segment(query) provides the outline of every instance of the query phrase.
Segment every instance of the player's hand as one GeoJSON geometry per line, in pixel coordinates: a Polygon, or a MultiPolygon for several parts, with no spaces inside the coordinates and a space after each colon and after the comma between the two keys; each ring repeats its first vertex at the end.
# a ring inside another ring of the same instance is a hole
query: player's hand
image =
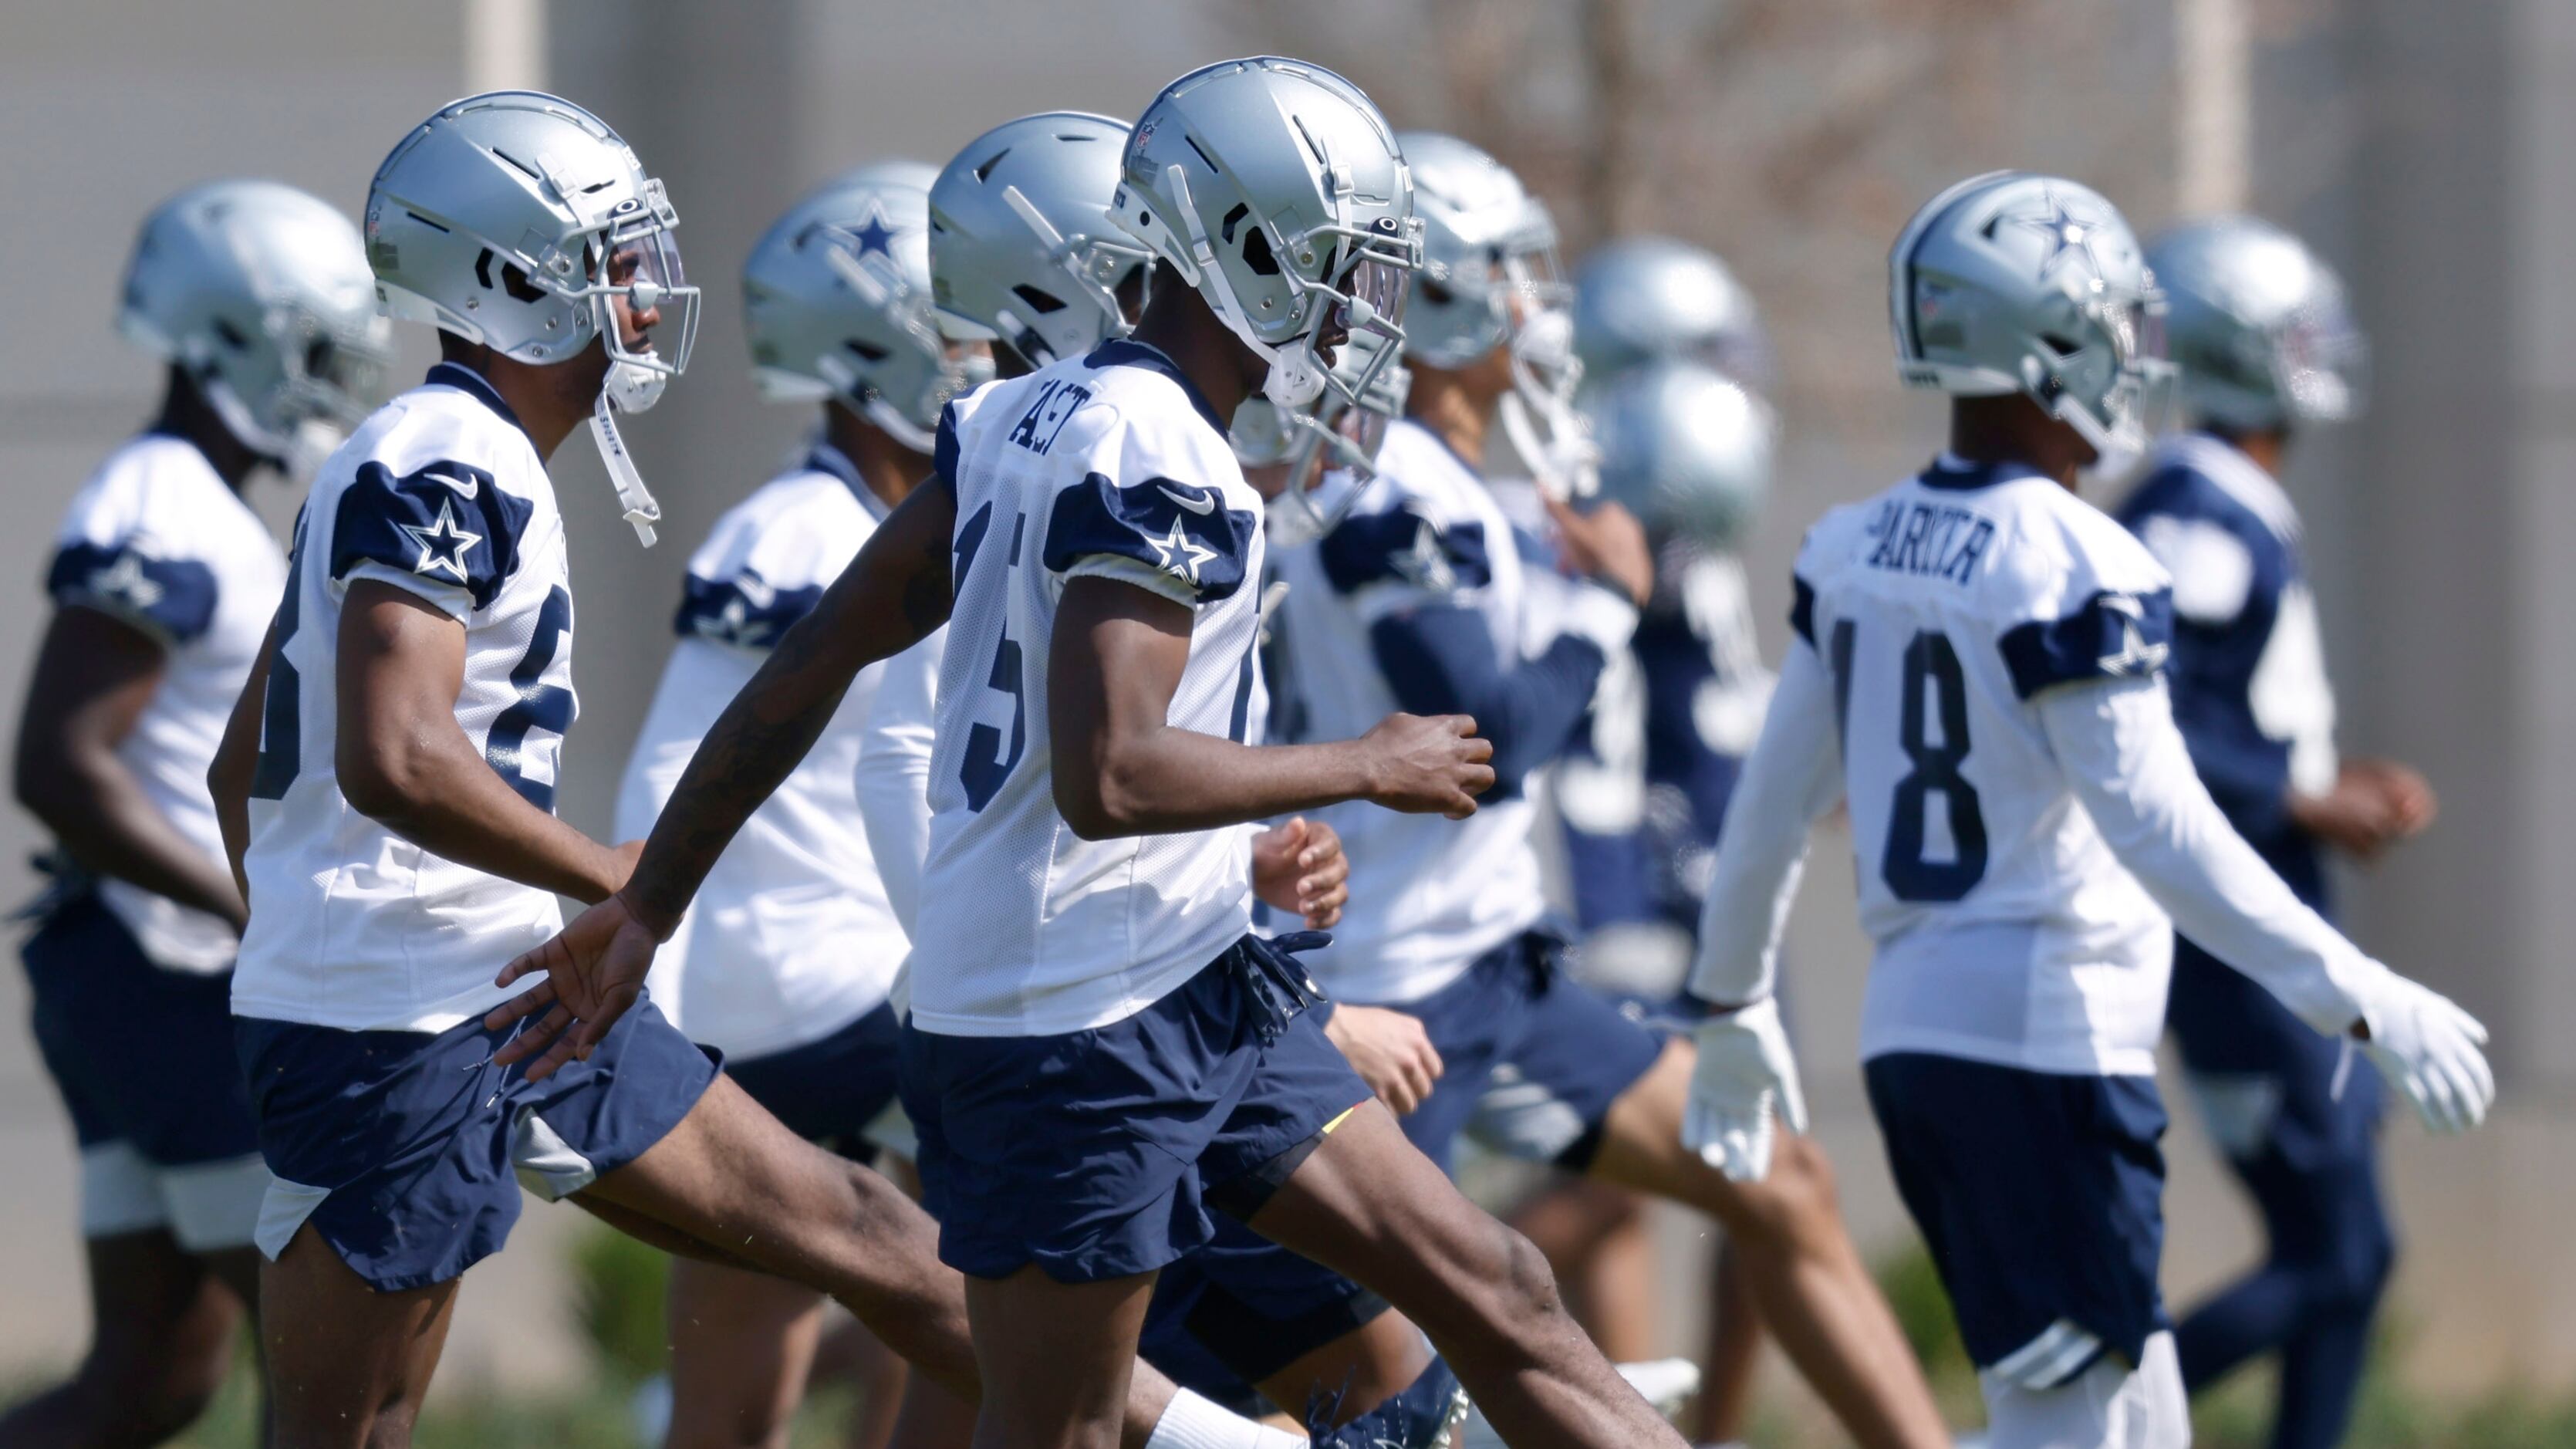
{"type": "Polygon", "coordinates": [[[1298,817],[1256,834],[1252,848],[1252,872],[1255,894],[1267,905],[1300,915],[1308,929],[1323,930],[1337,923],[1348,894],[1349,863],[1337,833],[1329,825],[1298,817]]]}
{"type": "Polygon", "coordinates": [[[2493,1073],[2481,1050],[2489,1035],[2481,1023],[2451,1000],[2413,980],[2392,975],[2376,999],[2370,1002],[2354,1032],[2384,1076],[2412,1103],[2427,1127],[2436,1132],[2455,1132],[2478,1126],[2493,1104],[2496,1088],[2493,1073]]]}
{"type": "Polygon", "coordinates": [[[1369,783],[1365,799],[1402,813],[1439,813],[1458,820],[1475,813],[1477,796],[1491,788],[1496,779],[1490,763],[1493,751],[1490,741],[1476,737],[1474,719],[1463,715],[1424,717],[1398,713],[1385,718],[1358,741],[1370,756],[1369,783]]]}
{"type": "Polygon", "coordinates": [[[1627,595],[1633,605],[1643,608],[1651,595],[1654,583],[1654,558],[1642,524],[1622,504],[1603,501],[1588,512],[1579,511],[1564,501],[1541,495],[1552,520],[1567,564],[1577,573],[1600,579],[1627,595]]]}
{"type": "Polygon", "coordinates": [[[536,1016],[495,1051],[493,1061],[504,1066],[534,1058],[525,1074],[529,1081],[543,1080],[571,1060],[586,1060],[619,1018],[639,1000],[658,944],[655,934],[629,911],[622,897],[613,895],[586,910],[547,943],[509,962],[495,982],[504,987],[541,972],[544,979],[528,991],[493,1009],[484,1019],[488,1030],[502,1031],[536,1016]]]}
{"type": "Polygon", "coordinates": [[[1768,1174],[1775,1138],[1774,1113],[1794,1132],[1805,1133],[1809,1122],[1799,1074],[1774,998],[1767,998],[1734,1011],[1708,1018],[1697,1029],[1697,1059],[1682,1126],[1682,1144],[1734,1182],[1759,1182],[1768,1174]]]}
{"type": "Polygon", "coordinates": [[[1422,1104],[1445,1069],[1421,1022],[1411,1015],[1387,1009],[1338,1004],[1326,1026],[1326,1033],[1372,1090],[1398,1115],[1409,1115],[1422,1104]]]}
{"type": "Polygon", "coordinates": [[[2365,861],[2373,860],[2390,845],[2426,828],[2438,812],[2438,803],[2429,785],[2417,771],[2391,761],[2356,759],[2343,762],[2335,787],[2323,795],[2292,794],[2289,804],[2290,815],[2303,829],[2337,849],[2365,861]]]}

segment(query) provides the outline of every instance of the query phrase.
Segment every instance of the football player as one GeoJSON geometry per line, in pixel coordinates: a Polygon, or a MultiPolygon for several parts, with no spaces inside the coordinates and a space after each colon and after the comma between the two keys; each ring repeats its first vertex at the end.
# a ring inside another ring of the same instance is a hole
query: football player
{"type": "Polygon", "coordinates": [[[309,467],[316,442],[362,417],[383,369],[386,339],[355,226],[323,201],[275,182],[223,181],[191,188],[147,217],[125,276],[120,330],[166,366],[165,393],[151,426],[110,455],[69,507],[45,582],[55,604],[23,710],[15,763],[17,797],[55,835],[54,886],[32,912],[39,924],[24,946],[38,1047],[71,1115],[81,1159],[81,1213],[92,1308],[92,1344],[74,1379],[0,1414],[0,1443],[158,1443],[188,1426],[223,1380],[240,1310],[256,1303],[257,1259],[249,1244],[266,1178],[231,1042],[228,988],[245,909],[223,860],[204,773],[282,589],[285,559],[241,492],[259,470],[309,467]]]}
{"type": "Polygon", "coordinates": [[[950,621],[930,786],[935,813],[913,954],[901,1079],[944,1260],[965,1272],[983,1383],[979,1443],[1091,1445],[1109,1442],[1156,1270],[1210,1237],[1210,1206],[1379,1290],[1429,1332],[1491,1415],[1533,1440],[1623,1446],[1681,1442],[1573,1329],[1533,1248],[1473,1207],[1413,1150],[1307,1011],[1319,996],[1291,954],[1315,939],[1250,935],[1251,875],[1240,824],[1361,797],[1398,809],[1466,815],[1491,776],[1469,720],[1392,716],[1359,740],[1291,748],[1250,747],[1262,507],[1225,442],[1230,413],[1253,389],[1292,409],[1312,403],[1347,330],[1397,337],[1405,281],[1419,254],[1403,160],[1376,108],[1338,76],[1301,62],[1262,57],[1194,70],[1158,95],[1128,139],[1113,215],[1185,284],[1156,292],[1132,337],[969,394],[942,418],[933,479],[897,510],[701,745],[626,887],[503,974],[546,973],[547,1023],[506,1049],[544,1071],[596,1057],[626,1020],[654,952],[739,824],[793,766],[856,671],[950,621]]]}
{"type": "Polygon", "coordinates": [[[1840,1223],[1828,1168],[1816,1151],[1750,1192],[1678,1145],[1692,1047],[1630,1019],[1613,1000],[1562,976],[1564,940],[1542,928],[1545,904],[1525,778],[1556,755],[1584,720],[1606,661],[1625,650],[1655,570],[1638,520],[1615,502],[1581,513],[1541,479],[1565,567],[1532,559],[1480,473],[1492,427],[1510,398],[1541,419],[1564,407],[1566,318],[1552,272],[1554,229],[1543,207],[1491,156],[1450,136],[1408,132],[1399,139],[1414,173],[1427,262],[1403,346],[1412,378],[1404,419],[1389,428],[1351,514],[1311,547],[1282,553],[1281,689],[1306,730],[1329,739],[1390,711],[1472,715],[1493,747],[1496,787],[1462,823],[1344,806],[1325,811],[1365,883],[1313,971],[1338,1000],[1399,1009],[1421,1020],[1445,1072],[1402,1127],[1436,1163],[1451,1165],[1456,1137],[1469,1130],[1505,1152],[1694,1205],[1719,1217],[1744,1254],[1766,1311],[1801,1369],[1863,1443],[1930,1446],[1947,1440],[1919,1371],[1840,1223]]]}
{"type": "MultiPolygon", "coordinates": [[[[551,1041],[543,1025],[511,1038],[551,997],[512,1004],[491,963],[554,932],[556,892],[597,900],[620,885],[640,847],[593,843],[551,813],[563,737],[574,717],[565,536],[544,462],[585,418],[641,538],[657,513],[620,441],[613,412],[647,407],[686,363],[699,300],[680,267],[671,202],[613,130],[574,104],[534,92],[494,92],[450,104],[398,144],[371,185],[364,237],[385,311],[438,325],[443,359],[426,382],[373,413],[321,469],[298,526],[282,603],[208,775],[235,876],[252,908],[233,988],[236,1041],[270,1181],[258,1217],[264,1340],[281,1445],[404,1444],[437,1360],[462,1273],[506,1239],[524,1184],[673,1251],[830,1290],[888,1344],[961,1397],[979,1393],[961,1279],[935,1261],[935,1225],[886,1180],[797,1138],[646,1003],[562,1071],[528,1071],[518,1049],[551,1041]]],[[[1141,1444],[1179,1399],[1158,1375],[1120,1373],[1119,1443],[1141,1444]]]]}
{"type": "MultiPolygon", "coordinates": [[[[930,465],[931,431],[945,402],[970,382],[970,363],[940,334],[929,297],[926,196],[933,168],[893,161],[851,171],[796,202],[754,246],[744,266],[745,324],[756,377],[766,398],[821,403],[820,426],[804,457],[726,513],[691,559],[673,625],[678,638],[620,786],[617,836],[642,837],[716,714],[930,465]]],[[[887,996],[906,948],[869,850],[852,784],[860,723],[878,680],[876,668],[861,674],[815,750],[730,846],[649,982],[656,1004],[692,1041],[723,1053],[726,1074],[797,1135],[866,1164],[878,1156],[868,1128],[893,1107],[896,1018],[887,996]]],[[[672,1446],[780,1442],[803,1392],[822,1330],[822,1294],[778,1277],[682,1258],[671,1268],[672,1446]]],[[[866,1409],[873,1419],[889,1418],[898,1383],[878,1383],[866,1409]]]]}
{"type": "Polygon", "coordinates": [[[1877,944],[1860,1029],[1866,1082],[1901,1196],[1926,1239],[1981,1379],[1994,1446],[2182,1446],[2190,1435],[2174,1344],[2157,1290],[2164,1113],[2152,1078],[2176,927],[2269,990],[2317,1033],[2359,1041],[2437,1129],[2474,1126],[2493,1100],[2481,1026],[2457,1005],[2362,954],[2307,907],[2233,830],[2196,777],[2164,683],[2173,637],[2173,579],[2141,543],[2075,493],[2080,471],[2142,442],[2145,396],[2166,379],[2152,330],[2162,304],[2129,226],[2098,194],[2066,180],[2007,171],[1961,181],[1919,210],[1890,253],[1891,305],[1901,376],[1953,398],[1948,449],[1918,476],[1819,521],[1795,564],[1792,648],[1721,839],[1691,990],[1710,1005],[1687,1138],[1750,1181],[1767,1171],[1777,1115],[1796,1129],[1804,1114],[1772,993],[1777,948],[1812,821],[1847,800],[1864,926],[1877,944]]]}
{"type": "MultiPolygon", "coordinates": [[[[2201,779],[2235,828],[2306,904],[2327,910],[2324,847],[2367,860],[2431,823],[2436,798],[2419,773],[2393,761],[2338,758],[2333,737],[2335,710],[2301,553],[2299,517],[2277,478],[2290,441],[2305,428],[2350,417],[2359,407],[2363,346],[2334,273],[2294,237],[2255,219],[2230,217],[2183,226],[2149,245],[2148,263],[2169,300],[2166,333],[2187,428],[2166,440],[2118,514],[2173,576],[2175,627],[2167,672],[2174,713],[2201,779]]],[[[2337,1081],[2342,1054],[2273,998],[2190,939],[2177,939],[2167,1016],[2210,1133],[2262,1215],[2269,1246],[2266,1263],[2184,1318],[2175,1334],[2185,1388],[2196,1391],[2260,1352],[2280,1351],[2278,1406],[2272,1442],[2283,1449],[2325,1449],[2341,1441],[2366,1362],[2372,1319],[2396,1252],[2375,1159],[2382,1084],[2366,1064],[2337,1081]]]]}
{"type": "MultiPolygon", "coordinates": [[[[940,174],[930,194],[932,287],[948,325],[964,334],[990,337],[1002,375],[1016,377],[1126,335],[1147,291],[1152,254],[1109,220],[1126,123],[1081,113],[1051,112],[1015,119],[967,143],[940,174]]],[[[1332,1419],[1372,1416],[1414,1430],[1435,1430],[1455,1381],[1407,1320],[1347,1279],[1252,1234],[1220,1225],[1219,1239],[1167,1268],[1158,1281],[1141,1339],[1144,1357],[1196,1391],[1247,1408],[1264,1400],[1298,1414],[1328,1402],[1332,1419]]],[[[936,683],[944,630],[881,666],[889,681],[869,715],[857,775],[871,835],[900,860],[883,865],[889,880],[905,878],[895,907],[908,932],[916,928],[919,870],[926,851],[936,683]]],[[[1337,921],[1346,867],[1333,832],[1300,818],[1252,837],[1255,893],[1271,906],[1318,929],[1337,921]]],[[[1374,1086],[1429,1057],[1417,1023],[1392,1013],[1333,1011],[1325,1029],[1374,1086]]],[[[1249,713],[1256,728],[1264,714],[1257,698],[1249,713]]]]}

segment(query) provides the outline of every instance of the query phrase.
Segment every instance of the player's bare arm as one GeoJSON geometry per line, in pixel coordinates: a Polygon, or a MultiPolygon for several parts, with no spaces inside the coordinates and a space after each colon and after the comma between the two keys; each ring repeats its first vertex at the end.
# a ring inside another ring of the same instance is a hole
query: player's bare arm
{"type": "Polygon", "coordinates": [[[1099,577],[1076,577],[1066,586],[1050,648],[1050,722],[1056,804],[1073,831],[1089,839],[1207,829],[1361,798],[1400,811],[1464,818],[1475,810],[1475,795],[1492,785],[1491,744],[1475,737],[1472,719],[1393,715],[1358,740],[1302,746],[1252,746],[1168,725],[1170,705],[1189,657],[1191,613],[1186,606],[1130,584],[1099,577]]]}
{"type": "Polygon", "coordinates": [[[277,648],[273,622],[233,707],[208,770],[207,780],[231,878],[246,907],[248,888],[244,860],[249,844],[248,798],[255,771],[268,673],[277,648]]]}
{"type": "Polygon", "coordinates": [[[56,613],[45,635],[22,717],[15,763],[15,794],[84,870],[119,879],[240,926],[246,916],[241,892],[222,866],[179,832],[147,795],[117,753],[161,683],[165,654],[160,644],[140,629],[93,609],[69,606],[56,613]]]}
{"type": "Polygon", "coordinates": [[[515,1036],[497,1056],[506,1063],[541,1055],[528,1074],[539,1079],[596,1044],[640,993],[656,947],[677,926],[698,886],[742,825],[800,762],[862,668],[901,651],[946,621],[951,601],[949,544],[955,517],[953,490],[934,477],[897,507],[810,613],[790,629],[699,745],[623,888],[582,914],[546,945],[509,963],[498,979],[504,986],[541,971],[548,979],[490,1014],[494,1030],[544,1011],[538,1025],[515,1036]]]}
{"type": "Polygon", "coordinates": [[[494,770],[458,725],[454,711],[465,671],[467,632],[454,618],[410,591],[381,581],[360,579],[350,586],[337,645],[338,730],[334,765],[342,792],[354,808],[428,851],[478,870],[587,901],[597,901],[621,884],[632,853],[599,844],[528,801],[494,770]]]}

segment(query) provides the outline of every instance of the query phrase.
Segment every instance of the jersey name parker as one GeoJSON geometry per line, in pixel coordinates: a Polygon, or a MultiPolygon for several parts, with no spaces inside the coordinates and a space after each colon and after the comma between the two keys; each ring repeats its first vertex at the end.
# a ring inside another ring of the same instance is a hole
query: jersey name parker
{"type": "Polygon", "coordinates": [[[492,984],[500,965],[549,938],[561,925],[554,895],[435,856],[351,807],[335,778],[335,652],[348,586],[370,578],[413,593],[465,626],[466,660],[454,718],[494,771],[533,806],[553,809],[562,739],[577,713],[571,678],[573,614],[561,517],[539,454],[508,408],[477,373],[443,362],[423,384],[379,408],[321,468],[298,522],[285,597],[275,620],[276,653],[265,687],[246,865],[253,913],[234,982],[235,1014],[350,1029],[444,1030],[513,994],[492,984]]]}
{"type": "Polygon", "coordinates": [[[2057,686],[2161,673],[2172,640],[2172,590],[2164,568],[2117,523],[2047,478],[1947,460],[1873,499],[1830,512],[1810,533],[1795,569],[1793,626],[1828,669],[1834,690],[1863,926],[1878,944],[1864,1009],[1863,1056],[1921,1050],[2043,1071],[2151,1073],[2172,955],[2168,921],[2110,850],[2065,782],[2033,702],[2057,686]]]}
{"type": "MultiPolygon", "coordinates": [[[[906,950],[862,826],[854,781],[862,732],[884,665],[872,665],[855,679],[841,706],[797,768],[736,835],[705,880],[680,928],[658,953],[648,984],[657,1006],[692,1039],[743,1059],[786,1050],[829,1036],[884,1001],[906,950]]],[[[804,617],[877,527],[885,510],[841,453],[819,444],[806,459],[725,513],[690,561],[674,626],[678,638],[626,769],[617,804],[617,839],[646,836],[703,738],[786,630],[804,617]]]]}
{"type": "Polygon", "coordinates": [[[1096,575],[1152,591],[1192,609],[1190,654],[1167,716],[1172,726],[1245,741],[1264,702],[1256,659],[1262,542],[1259,498],[1242,479],[1221,418],[1158,350],[1117,340],[1024,377],[990,384],[951,404],[939,425],[935,468],[955,491],[954,602],[937,690],[937,738],[929,773],[930,843],[910,964],[911,1021],[921,1030],[952,1035],[1053,1035],[1113,1023],[1169,994],[1249,928],[1249,861],[1242,828],[1085,842],[1057,814],[1050,768],[1048,649],[1060,597],[1069,579],[1096,575]]]}
{"type": "MultiPolygon", "coordinates": [[[[253,665],[282,587],[286,563],[268,529],[189,441],[150,432],[119,448],[75,497],[61,526],[44,584],[58,607],[81,607],[107,614],[145,633],[165,649],[160,682],[116,752],[156,809],[212,860],[224,854],[206,774],[243,681],[253,665]]],[[[216,973],[233,963],[237,941],[228,922],[110,878],[97,885],[101,899],[128,927],[150,958],[167,969],[216,973]]]]}

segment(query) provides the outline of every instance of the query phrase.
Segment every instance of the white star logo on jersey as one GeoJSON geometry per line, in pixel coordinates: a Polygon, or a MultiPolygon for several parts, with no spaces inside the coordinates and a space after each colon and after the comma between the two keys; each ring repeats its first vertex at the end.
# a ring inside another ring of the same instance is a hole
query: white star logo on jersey
{"type": "Polygon", "coordinates": [[[2144,612],[2137,600],[2128,596],[2108,595],[2101,600],[2104,610],[2122,616],[2123,643],[2120,651],[2099,657],[2098,665],[2106,675],[2117,677],[2150,675],[2165,664],[2171,647],[2165,644],[2146,645],[2140,627],[2144,612]]]}
{"type": "Polygon", "coordinates": [[[1457,585],[1455,571],[1441,543],[1438,531],[1426,520],[1419,523],[1410,550],[1392,556],[1390,562],[1399,574],[1415,586],[1428,592],[1444,593],[1453,591],[1457,585]]]}
{"type": "Polygon", "coordinates": [[[1195,586],[1200,583],[1200,565],[1217,557],[1217,551],[1200,544],[1185,533],[1182,520],[1176,516],[1167,535],[1159,537],[1147,535],[1146,542],[1156,550],[1162,567],[1166,572],[1195,586]]]}
{"type": "Polygon", "coordinates": [[[130,550],[120,554],[111,566],[91,571],[85,581],[85,588],[92,594],[102,598],[122,599],[137,611],[148,611],[163,598],[165,589],[144,573],[140,555],[130,550]]]}
{"type": "Polygon", "coordinates": [[[406,524],[395,525],[421,550],[413,569],[416,574],[445,574],[461,585],[470,583],[467,560],[470,549],[483,541],[483,535],[462,530],[456,520],[451,499],[442,498],[439,513],[427,528],[406,524]]]}
{"type": "Polygon", "coordinates": [[[2075,253],[2097,279],[2104,275],[2101,261],[2092,248],[2093,237],[2099,228],[2071,213],[2053,193],[2043,192],[2045,211],[2037,213],[2024,212],[2003,217],[2010,223],[2040,233],[2050,246],[2040,265],[2040,275],[2044,278],[2070,253],[2075,253]]]}

